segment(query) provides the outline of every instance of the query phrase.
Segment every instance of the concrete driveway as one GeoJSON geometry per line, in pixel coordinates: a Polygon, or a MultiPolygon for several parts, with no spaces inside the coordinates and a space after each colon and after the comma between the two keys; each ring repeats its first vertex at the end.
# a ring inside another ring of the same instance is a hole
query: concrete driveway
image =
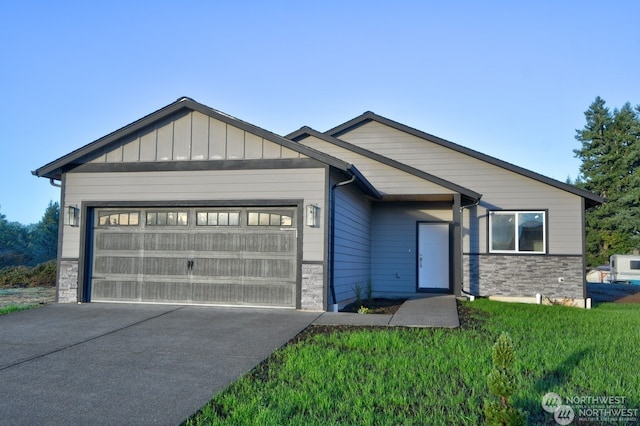
{"type": "Polygon", "coordinates": [[[321,313],[312,313],[290,310],[127,304],[104,304],[93,303],[78,305],[55,304],[29,311],[0,316],[0,424],[77,425],[177,425],[201,407],[216,393],[256,365],[319,317],[321,313]]]}

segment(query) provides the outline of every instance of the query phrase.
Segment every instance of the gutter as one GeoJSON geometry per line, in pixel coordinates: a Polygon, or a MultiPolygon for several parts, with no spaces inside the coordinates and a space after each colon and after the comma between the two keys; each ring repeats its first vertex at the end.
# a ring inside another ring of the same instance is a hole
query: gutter
{"type": "Polygon", "coordinates": [[[354,173],[349,180],[335,183],[331,186],[330,193],[330,232],[329,255],[329,268],[330,266],[329,285],[331,294],[332,302],[331,312],[338,312],[338,305],[336,297],[334,281],[335,259],[334,251],[335,247],[335,190],[339,187],[351,184],[356,181],[356,174],[354,173]]]}

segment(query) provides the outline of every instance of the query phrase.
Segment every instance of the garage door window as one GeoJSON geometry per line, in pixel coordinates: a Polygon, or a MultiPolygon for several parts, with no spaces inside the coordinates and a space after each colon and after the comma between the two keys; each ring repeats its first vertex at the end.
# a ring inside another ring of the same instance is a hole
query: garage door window
{"type": "Polygon", "coordinates": [[[199,211],[196,215],[196,226],[239,226],[240,220],[240,212],[230,212],[204,211],[199,211]]]}
{"type": "Polygon", "coordinates": [[[139,226],[139,212],[106,212],[100,214],[98,222],[100,226],[139,226]]]}
{"type": "Polygon", "coordinates": [[[291,227],[292,225],[292,217],[288,215],[283,215],[278,213],[260,212],[248,212],[248,226],[268,226],[291,227]]]}
{"type": "Polygon", "coordinates": [[[164,211],[160,212],[147,212],[146,217],[146,226],[188,226],[188,212],[184,211],[164,211]]]}

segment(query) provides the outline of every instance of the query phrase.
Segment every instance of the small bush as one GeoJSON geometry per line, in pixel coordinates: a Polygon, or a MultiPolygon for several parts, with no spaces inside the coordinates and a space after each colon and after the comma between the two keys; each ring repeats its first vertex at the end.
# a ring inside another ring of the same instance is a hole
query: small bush
{"type": "Polygon", "coordinates": [[[57,267],[56,259],[47,262],[34,266],[36,267],[18,266],[6,267],[0,270],[0,287],[10,288],[11,287],[46,287],[55,286],[56,281],[57,267]]]}
{"type": "Polygon", "coordinates": [[[373,300],[373,283],[371,279],[369,279],[366,284],[366,294],[367,300],[370,304],[373,300]]]}
{"type": "Polygon", "coordinates": [[[516,375],[514,369],[515,353],[512,340],[507,332],[503,332],[493,346],[492,355],[494,367],[487,377],[487,381],[490,392],[495,396],[499,398],[500,402],[494,401],[486,401],[485,408],[486,424],[491,425],[498,425],[513,426],[526,424],[526,417],[522,412],[509,404],[509,399],[516,389],[516,375]]]}
{"type": "Polygon", "coordinates": [[[362,302],[362,299],[363,287],[362,283],[357,283],[353,285],[352,290],[354,291],[355,297],[355,301],[358,306],[360,306],[362,302]]]}

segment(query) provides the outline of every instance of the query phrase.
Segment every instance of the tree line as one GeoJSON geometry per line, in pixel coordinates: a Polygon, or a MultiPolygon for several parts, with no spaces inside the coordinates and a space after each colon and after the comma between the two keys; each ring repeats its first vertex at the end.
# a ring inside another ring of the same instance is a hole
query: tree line
{"type": "Polygon", "coordinates": [[[55,202],[50,202],[41,220],[36,224],[26,225],[16,222],[9,222],[4,214],[0,213],[0,269],[13,266],[34,266],[56,258],[57,254],[59,218],[59,204],[55,202]]]}
{"type": "Polygon", "coordinates": [[[607,201],[601,205],[588,210],[586,214],[586,252],[588,265],[593,266],[607,263],[609,256],[613,254],[631,254],[640,248],[640,105],[633,107],[628,101],[620,108],[609,109],[602,97],[597,97],[585,113],[586,123],[583,129],[577,130],[575,138],[581,143],[581,147],[574,150],[575,156],[582,161],[579,175],[573,184],[604,197],[607,201]]]}

